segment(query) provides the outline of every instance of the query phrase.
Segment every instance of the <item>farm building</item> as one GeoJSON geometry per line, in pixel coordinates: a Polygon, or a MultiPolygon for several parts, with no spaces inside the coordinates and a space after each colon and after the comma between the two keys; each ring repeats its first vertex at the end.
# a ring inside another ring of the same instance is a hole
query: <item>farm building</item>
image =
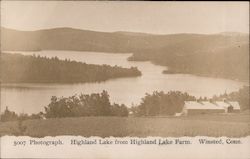
{"type": "Polygon", "coordinates": [[[185,101],[185,103],[182,112],[183,115],[188,115],[201,114],[218,113],[227,113],[240,112],[240,107],[238,102],[234,102],[218,101],[213,102],[205,101],[201,102],[193,101],[185,101]]]}

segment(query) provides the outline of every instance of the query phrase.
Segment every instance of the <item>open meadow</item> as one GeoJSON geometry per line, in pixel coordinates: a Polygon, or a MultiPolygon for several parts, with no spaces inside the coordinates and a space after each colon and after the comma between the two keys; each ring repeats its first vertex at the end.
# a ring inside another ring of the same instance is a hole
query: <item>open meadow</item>
{"type": "Polygon", "coordinates": [[[36,137],[67,135],[78,135],[86,137],[94,136],[107,137],[111,136],[118,137],[134,136],[139,137],[155,136],[166,137],[196,136],[210,136],[217,137],[221,136],[234,137],[244,137],[250,135],[250,116],[248,112],[246,113],[234,114],[201,115],[182,117],[109,117],[90,117],[68,118],[58,118],[43,120],[25,120],[21,122],[4,122],[0,123],[0,132],[1,136],[6,135],[22,135],[36,137]]]}

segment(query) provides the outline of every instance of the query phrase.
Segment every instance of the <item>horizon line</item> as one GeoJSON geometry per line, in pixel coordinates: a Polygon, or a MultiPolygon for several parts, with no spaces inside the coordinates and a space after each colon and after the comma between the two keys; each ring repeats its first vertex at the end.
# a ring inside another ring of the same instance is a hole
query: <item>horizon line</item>
{"type": "Polygon", "coordinates": [[[249,34],[249,32],[232,31],[225,31],[213,33],[201,33],[187,32],[183,32],[167,33],[151,33],[147,32],[133,31],[120,30],[116,31],[107,31],[93,30],[81,28],[72,27],[64,26],[66,27],[61,26],[57,27],[53,27],[40,29],[28,30],[14,28],[2,26],[0,26],[2,28],[13,30],[20,31],[28,32],[37,31],[49,30],[58,29],[71,29],[76,30],[89,31],[103,33],[117,33],[121,32],[126,33],[143,34],[152,35],[159,35],[157,36],[165,35],[182,34],[195,34],[206,35],[223,34],[232,33],[245,34],[249,34]]]}

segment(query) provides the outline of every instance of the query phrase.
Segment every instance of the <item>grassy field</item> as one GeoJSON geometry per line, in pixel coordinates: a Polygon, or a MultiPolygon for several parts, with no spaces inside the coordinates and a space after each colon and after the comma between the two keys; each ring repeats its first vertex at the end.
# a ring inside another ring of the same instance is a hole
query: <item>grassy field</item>
{"type": "Polygon", "coordinates": [[[87,137],[92,136],[96,136],[107,137],[111,136],[118,137],[132,136],[143,137],[152,136],[169,137],[192,136],[212,136],[216,137],[220,136],[235,137],[244,137],[250,135],[250,113],[242,113],[240,114],[214,115],[201,115],[182,117],[139,117],[92,117],[70,118],[62,118],[42,120],[27,120],[22,122],[21,124],[17,122],[0,122],[0,135],[25,135],[35,137],[53,136],[62,135],[79,135],[87,137]],[[25,129],[20,132],[20,126],[25,129]]]}

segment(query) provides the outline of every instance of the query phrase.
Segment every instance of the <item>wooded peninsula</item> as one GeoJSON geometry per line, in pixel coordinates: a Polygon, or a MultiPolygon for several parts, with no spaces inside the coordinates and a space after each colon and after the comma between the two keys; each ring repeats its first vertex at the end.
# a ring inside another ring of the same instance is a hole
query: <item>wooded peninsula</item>
{"type": "Polygon", "coordinates": [[[123,68],[118,66],[100,65],[88,64],[80,62],[72,61],[69,59],[61,60],[56,57],[50,58],[32,55],[33,56],[27,55],[3,53],[2,52],[1,59],[1,75],[1,79],[3,83],[19,82],[36,83],[74,83],[95,82],[99,82],[114,78],[129,77],[133,77],[140,76],[141,72],[135,67],[127,68],[123,68]]]}

